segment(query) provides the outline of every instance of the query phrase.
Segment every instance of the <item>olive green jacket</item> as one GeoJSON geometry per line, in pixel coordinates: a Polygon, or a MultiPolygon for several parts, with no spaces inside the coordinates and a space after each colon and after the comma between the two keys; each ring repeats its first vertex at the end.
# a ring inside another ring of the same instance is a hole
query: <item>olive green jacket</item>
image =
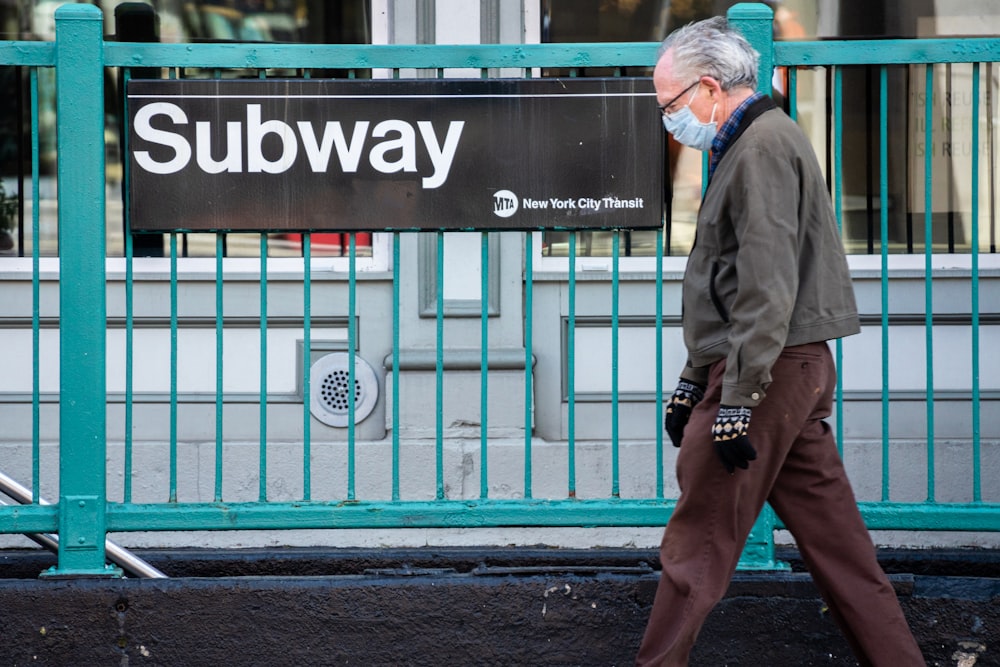
{"type": "Polygon", "coordinates": [[[761,402],[771,381],[770,370],[783,348],[847,336],[861,331],[849,270],[826,183],[812,147],[801,129],[767,97],[751,104],[710,179],[698,216],[695,243],[688,260],[683,283],[683,332],[689,360],[680,377],[706,386],[710,364],[726,358],[722,404],[752,407],[761,402]]]}

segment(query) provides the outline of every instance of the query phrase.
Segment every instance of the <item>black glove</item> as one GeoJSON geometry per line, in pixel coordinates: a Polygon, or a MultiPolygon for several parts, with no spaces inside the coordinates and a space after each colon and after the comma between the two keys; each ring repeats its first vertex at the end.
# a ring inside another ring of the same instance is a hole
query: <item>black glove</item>
{"type": "Polygon", "coordinates": [[[751,416],[751,409],[747,407],[721,405],[713,429],[713,442],[717,453],[729,473],[733,474],[736,467],[747,469],[750,461],[755,460],[757,456],[756,452],[750,442],[747,432],[751,416]]]}
{"type": "Polygon", "coordinates": [[[673,395],[667,404],[665,412],[664,427],[675,447],[680,447],[684,430],[687,424],[694,406],[703,399],[704,387],[695,384],[681,379],[673,395]]]}

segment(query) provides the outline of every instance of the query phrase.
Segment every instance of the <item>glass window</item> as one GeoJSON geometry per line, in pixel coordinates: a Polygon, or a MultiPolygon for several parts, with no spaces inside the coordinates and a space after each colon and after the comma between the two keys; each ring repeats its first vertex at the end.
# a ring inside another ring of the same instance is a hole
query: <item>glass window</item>
{"type": "MultiPolygon", "coordinates": [[[[136,7],[119,7],[121,0],[93,2],[103,10],[106,38],[126,41],[213,42],[371,43],[370,0],[155,0],[146,3],[155,11],[155,25],[127,13],[136,7]],[[116,22],[121,10],[121,26],[116,22]]],[[[31,238],[31,131],[29,75],[27,68],[0,67],[0,184],[0,254],[31,256],[35,240],[31,238]]],[[[38,69],[38,125],[40,149],[39,212],[40,221],[39,250],[44,257],[57,255],[55,75],[51,68],[38,69]]],[[[124,255],[121,135],[121,73],[109,68],[105,77],[107,218],[108,256],[124,255]]],[[[31,0],[0,3],[0,40],[55,40],[54,12],[63,1],[31,0]]],[[[311,252],[314,257],[347,255],[348,234],[316,233],[311,236],[311,252]]],[[[222,244],[226,256],[260,256],[260,240],[257,234],[228,234],[222,244]]],[[[192,234],[179,237],[178,253],[183,256],[215,256],[215,235],[192,234]]],[[[301,256],[302,250],[301,234],[276,234],[268,238],[268,256],[301,256]]],[[[136,256],[161,256],[168,248],[163,234],[133,236],[133,251],[136,256]]],[[[134,70],[131,77],[209,77],[216,73],[186,69],[172,71],[134,70]]],[[[372,255],[372,234],[356,234],[355,243],[358,256],[372,255]]],[[[267,76],[293,77],[305,75],[298,71],[267,71],[267,76]]],[[[347,76],[345,72],[326,70],[309,72],[310,76],[347,76]]],[[[258,76],[257,71],[222,72],[225,77],[258,76]]]]}
{"type": "MultiPolygon", "coordinates": [[[[926,241],[927,175],[932,174],[930,217],[934,253],[970,252],[972,225],[978,225],[981,252],[996,252],[997,229],[995,195],[1000,179],[995,168],[997,148],[998,67],[994,62],[979,65],[979,146],[972,147],[972,65],[934,65],[930,73],[933,89],[928,106],[926,67],[894,66],[887,68],[887,194],[883,202],[880,169],[880,72],[878,67],[841,67],[843,141],[839,188],[845,243],[851,254],[880,254],[883,206],[888,223],[889,253],[923,253],[926,241]],[[979,151],[979,216],[972,221],[972,154],[979,151]],[[929,144],[925,132],[929,125],[934,133],[929,144]]],[[[767,1],[775,12],[775,38],[781,40],[841,38],[911,38],[1000,35],[1000,7],[993,2],[957,0],[917,0],[903,4],[889,0],[844,0],[822,3],[805,0],[767,1]]],[[[691,21],[725,13],[735,2],[724,0],[657,1],[653,0],[543,0],[542,39],[549,42],[659,41],[676,28],[691,21]]],[[[775,98],[790,112],[793,106],[797,120],[810,137],[829,178],[831,193],[836,190],[834,136],[832,111],[836,73],[825,68],[801,69],[794,72],[795,100],[788,100],[792,75],[788,71],[776,70],[773,83],[775,98]]],[[[686,255],[690,248],[703,185],[703,154],[668,140],[668,171],[672,196],[664,235],[666,255],[686,255]]],[[[607,256],[610,246],[602,233],[581,233],[577,253],[582,256],[607,256]]],[[[565,255],[565,235],[545,234],[542,253],[565,255]]],[[[637,256],[655,251],[654,243],[641,241],[623,245],[621,254],[637,256]]],[[[604,75],[608,73],[584,71],[577,75],[604,75]]]]}
{"type": "MultiPolygon", "coordinates": [[[[542,0],[542,41],[560,43],[626,41],[630,42],[661,41],[667,34],[672,5],[679,3],[668,0],[542,0]]],[[[577,243],[576,252],[578,257],[606,257],[612,254],[612,233],[604,231],[588,231],[575,234],[577,243]]],[[[622,256],[656,256],[656,231],[622,232],[619,250],[622,256]]],[[[546,69],[543,76],[652,76],[651,66],[640,68],[621,68],[618,72],[607,68],[587,68],[571,72],[559,69],[546,69]]],[[[542,234],[542,257],[564,257],[568,255],[568,242],[572,236],[565,232],[547,232],[542,234]]],[[[668,145],[670,160],[670,173],[675,173],[674,165],[680,146],[671,140],[668,145]]],[[[686,254],[687,245],[683,242],[676,243],[671,239],[669,245],[686,254]]],[[[679,194],[675,190],[673,203],[679,202],[679,194]]],[[[685,214],[681,211],[675,210],[674,217],[685,214]]],[[[701,185],[695,185],[695,193],[701,185]]]]}

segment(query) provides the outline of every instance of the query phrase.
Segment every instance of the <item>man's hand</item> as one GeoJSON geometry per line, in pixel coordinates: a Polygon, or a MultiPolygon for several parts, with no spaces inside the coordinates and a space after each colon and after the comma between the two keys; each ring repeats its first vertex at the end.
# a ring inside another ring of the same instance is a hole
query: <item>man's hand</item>
{"type": "Polygon", "coordinates": [[[683,433],[695,405],[702,400],[705,388],[682,379],[678,385],[673,395],[667,404],[665,412],[664,427],[675,447],[681,447],[683,433]]]}
{"type": "Polygon", "coordinates": [[[713,442],[717,453],[729,473],[733,474],[736,468],[747,469],[750,461],[755,460],[757,455],[748,437],[748,428],[751,416],[751,409],[747,407],[721,405],[713,429],[713,442]]]}

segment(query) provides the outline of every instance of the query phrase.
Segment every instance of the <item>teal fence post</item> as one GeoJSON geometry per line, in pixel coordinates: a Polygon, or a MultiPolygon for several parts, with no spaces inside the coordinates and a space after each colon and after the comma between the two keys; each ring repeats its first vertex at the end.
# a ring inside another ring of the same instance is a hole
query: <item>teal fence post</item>
{"type": "Polygon", "coordinates": [[[765,94],[772,94],[772,76],[775,62],[774,53],[773,25],[774,15],[773,10],[764,3],[738,3],[730,8],[727,14],[727,19],[733,27],[741,33],[760,54],[760,59],[758,69],[758,90],[765,94]]]}
{"type": "MultiPolygon", "coordinates": [[[[760,54],[758,73],[758,90],[765,94],[770,94],[774,60],[773,27],[773,12],[770,7],[760,3],[740,3],[730,8],[726,17],[733,27],[741,32],[760,54]]],[[[775,513],[769,505],[765,505],[750,534],[737,568],[745,570],[782,569],[787,566],[776,561],[774,555],[774,533],[776,522],[775,513]]]]}
{"type": "Polygon", "coordinates": [[[121,570],[106,566],[105,544],[106,486],[106,373],[105,200],[103,26],[101,10],[90,4],[67,4],[55,11],[56,33],[55,56],[57,92],[58,189],[60,278],[60,465],[58,565],[45,573],[49,576],[121,576],[121,570]]]}

